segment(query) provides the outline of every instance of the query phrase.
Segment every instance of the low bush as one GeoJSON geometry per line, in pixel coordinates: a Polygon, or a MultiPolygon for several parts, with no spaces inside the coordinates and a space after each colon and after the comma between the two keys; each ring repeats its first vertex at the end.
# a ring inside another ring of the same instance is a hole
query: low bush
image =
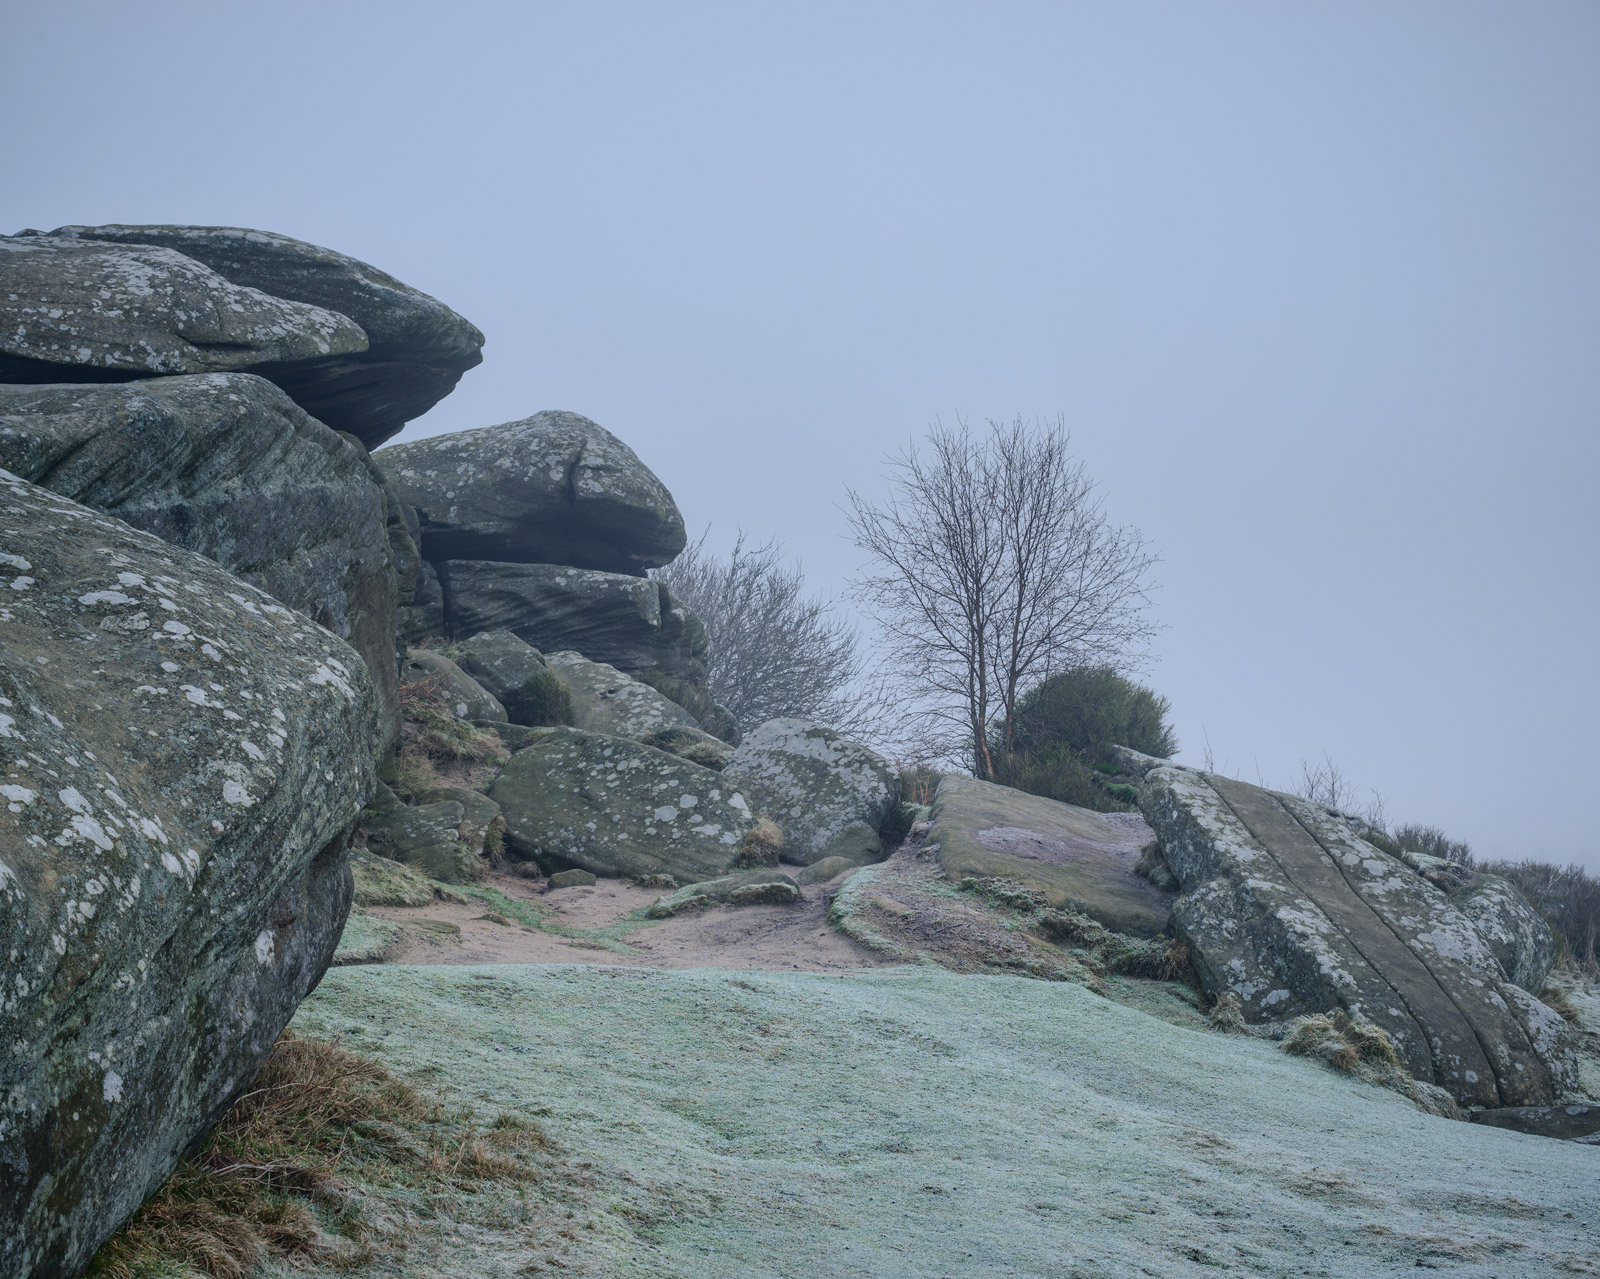
{"type": "Polygon", "coordinates": [[[745,869],[777,866],[784,843],[784,836],[780,827],[768,817],[758,817],[755,823],[743,836],[735,865],[745,869]]]}
{"type": "Polygon", "coordinates": [[[518,688],[510,692],[501,700],[509,722],[528,727],[571,726],[574,722],[574,714],[569,691],[550,670],[541,668],[537,670],[518,688]]]}
{"type": "Polygon", "coordinates": [[[904,803],[921,806],[931,805],[945,773],[925,764],[915,764],[900,767],[901,798],[904,803]]]}

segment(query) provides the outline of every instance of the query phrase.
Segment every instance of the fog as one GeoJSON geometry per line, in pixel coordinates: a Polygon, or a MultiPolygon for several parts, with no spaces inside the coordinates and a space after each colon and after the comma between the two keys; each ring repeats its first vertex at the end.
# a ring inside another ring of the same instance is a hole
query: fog
{"type": "Polygon", "coordinates": [[[837,592],[860,564],[839,509],[845,485],[877,492],[881,459],[935,419],[1064,415],[1116,521],[1136,524],[1161,551],[1158,656],[1145,678],[1171,700],[1183,758],[1282,786],[1325,755],[1386,799],[1391,820],[1436,823],[1483,855],[1600,862],[1589,809],[1600,760],[1595,628],[1600,619],[1600,431],[1600,8],[1588,3],[568,4],[180,4],[59,4],[8,13],[0,86],[0,231],[105,221],[262,226],[354,254],[445,300],[488,334],[484,364],[402,438],[491,424],[554,407],[586,413],[625,439],[673,490],[690,526],[725,547],[739,529],[784,540],[819,591],[837,592]]]}

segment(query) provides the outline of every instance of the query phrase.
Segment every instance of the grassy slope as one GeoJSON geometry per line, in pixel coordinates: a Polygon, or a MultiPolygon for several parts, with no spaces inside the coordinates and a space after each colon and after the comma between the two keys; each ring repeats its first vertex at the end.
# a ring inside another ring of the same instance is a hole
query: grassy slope
{"type": "MultiPolygon", "coordinates": [[[[1436,1264],[1460,1276],[1594,1274],[1592,1223],[1600,1218],[1600,1151],[1426,1117],[1396,1095],[1348,1081],[1261,1043],[1171,1026],[1070,985],[905,968],[855,976],[523,966],[417,968],[387,966],[333,970],[295,1018],[300,1033],[334,1037],[461,1103],[537,1117],[575,1168],[593,1162],[592,1231],[580,1221],[566,1264],[624,1276],[883,1276],[1292,1274],[1371,1275],[1436,1264]]],[[[544,1253],[509,1224],[491,1229],[444,1225],[414,1246],[403,1275],[509,1276],[544,1253]]]]}

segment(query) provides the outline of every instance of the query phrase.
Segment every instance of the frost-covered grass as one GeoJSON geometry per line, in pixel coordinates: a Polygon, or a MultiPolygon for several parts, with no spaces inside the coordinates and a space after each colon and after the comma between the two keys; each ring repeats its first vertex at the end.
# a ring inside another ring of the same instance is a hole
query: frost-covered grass
{"type": "MultiPolygon", "coordinates": [[[[458,1104],[538,1122],[596,1180],[565,1265],[620,1276],[894,1276],[1311,1274],[1365,1276],[1436,1267],[1472,1277],[1595,1273],[1593,1223],[1600,1218],[1600,1150],[1427,1116],[1404,1099],[1252,1039],[1174,1027],[1071,984],[900,968],[850,975],[510,965],[350,968],[331,971],[295,1019],[300,1033],[333,1036],[458,1104]]],[[[417,1235],[402,1274],[409,1277],[541,1274],[549,1238],[528,1226],[464,1227],[450,1217],[417,1235]]]]}

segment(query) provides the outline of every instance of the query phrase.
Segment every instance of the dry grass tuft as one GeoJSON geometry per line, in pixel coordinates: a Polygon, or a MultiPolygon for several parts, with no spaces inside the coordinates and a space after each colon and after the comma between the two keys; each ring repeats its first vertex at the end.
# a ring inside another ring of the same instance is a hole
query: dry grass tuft
{"type": "Polygon", "coordinates": [[[784,845],[784,836],[780,827],[768,817],[758,817],[755,823],[743,836],[735,865],[742,868],[772,867],[778,865],[780,853],[784,845]]]}
{"type": "Polygon", "coordinates": [[[401,725],[391,786],[400,798],[409,801],[431,789],[460,781],[441,769],[504,761],[510,754],[497,733],[456,717],[451,711],[441,676],[435,675],[422,680],[399,685],[401,725]]]}
{"type": "Polygon", "coordinates": [[[256,1079],[198,1151],[183,1160],[167,1181],[98,1253],[87,1272],[92,1279],[151,1279],[199,1272],[217,1279],[243,1279],[265,1256],[341,1269],[372,1261],[376,1242],[362,1217],[361,1198],[346,1181],[352,1175],[372,1185],[407,1185],[427,1190],[476,1189],[484,1182],[526,1184],[542,1176],[529,1157],[546,1152],[550,1143],[541,1130],[514,1116],[503,1116],[486,1132],[454,1116],[379,1065],[328,1042],[298,1038],[285,1031],[256,1079]]]}
{"type": "Polygon", "coordinates": [[[1319,1058],[1342,1073],[1355,1074],[1365,1065],[1378,1067],[1381,1073],[1389,1068],[1402,1069],[1399,1057],[1385,1030],[1369,1023],[1355,1021],[1342,1009],[1329,1014],[1318,1014],[1296,1019],[1283,1042],[1283,1049],[1291,1054],[1319,1058]]]}

